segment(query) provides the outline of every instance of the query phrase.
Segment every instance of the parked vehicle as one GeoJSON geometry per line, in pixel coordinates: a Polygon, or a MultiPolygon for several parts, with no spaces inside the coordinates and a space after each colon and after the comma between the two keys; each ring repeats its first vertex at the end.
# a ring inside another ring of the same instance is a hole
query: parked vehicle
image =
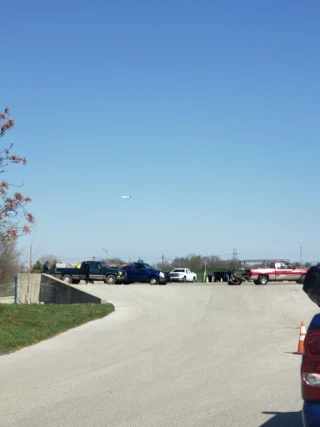
{"type": "Polygon", "coordinates": [[[302,415],[304,427],[311,427],[320,426],[320,314],[316,314],[313,318],[308,328],[304,343],[304,353],[302,357],[301,370],[301,388],[302,398],[304,401],[302,415]]]}
{"type": "Polygon", "coordinates": [[[166,285],[170,280],[170,276],[168,272],[163,271],[155,269],[151,266],[143,261],[138,261],[140,262],[135,262],[123,267],[126,272],[126,276],[125,283],[132,283],[137,282],[146,283],[150,283],[150,285],[155,285],[159,284],[166,285]]]}
{"type": "Polygon", "coordinates": [[[89,265],[89,279],[93,281],[102,281],[108,284],[114,284],[124,282],[126,277],[126,271],[120,268],[115,267],[111,267],[104,263],[95,261],[82,261],[80,268],[72,267],[56,267],[54,276],[68,283],[73,284],[79,284],[81,280],[86,280],[86,265],[89,265]]]}
{"type": "Polygon", "coordinates": [[[197,274],[193,272],[190,271],[190,269],[184,268],[175,268],[169,273],[170,275],[170,281],[187,282],[196,282],[197,278],[197,274]]]}
{"type": "MultiPolygon", "coordinates": [[[[304,427],[313,427],[320,426],[320,314],[316,314],[313,318],[308,328],[304,341],[304,353],[302,357],[301,368],[301,388],[302,398],[304,401],[302,415],[304,427]]],[[[318,306],[320,306],[320,264],[310,268],[306,275],[303,287],[303,289],[311,300],[318,306]]]]}
{"type": "Polygon", "coordinates": [[[266,285],[270,281],[295,281],[298,283],[303,284],[304,279],[306,274],[308,270],[307,268],[299,268],[287,261],[278,261],[276,262],[270,262],[267,268],[250,268],[245,270],[243,277],[245,280],[252,281],[256,284],[262,285],[266,285]]]}
{"type": "Polygon", "coordinates": [[[209,281],[212,282],[228,282],[229,278],[231,273],[226,271],[218,271],[208,274],[209,281]]]}

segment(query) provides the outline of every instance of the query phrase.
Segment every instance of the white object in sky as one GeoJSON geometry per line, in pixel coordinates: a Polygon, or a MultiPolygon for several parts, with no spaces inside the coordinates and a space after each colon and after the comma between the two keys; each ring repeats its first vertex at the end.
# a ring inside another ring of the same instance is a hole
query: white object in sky
{"type": "Polygon", "coordinates": [[[123,200],[124,199],[131,199],[131,196],[121,196],[123,200]]]}

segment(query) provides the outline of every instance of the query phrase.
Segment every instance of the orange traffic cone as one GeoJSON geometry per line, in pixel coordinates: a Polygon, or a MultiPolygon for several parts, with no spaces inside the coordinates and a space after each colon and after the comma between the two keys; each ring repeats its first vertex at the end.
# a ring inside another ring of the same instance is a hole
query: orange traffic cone
{"type": "Polygon", "coordinates": [[[300,334],[298,344],[298,348],[297,353],[302,354],[303,354],[304,348],[304,341],[306,333],[306,328],[304,322],[301,322],[300,334]]]}

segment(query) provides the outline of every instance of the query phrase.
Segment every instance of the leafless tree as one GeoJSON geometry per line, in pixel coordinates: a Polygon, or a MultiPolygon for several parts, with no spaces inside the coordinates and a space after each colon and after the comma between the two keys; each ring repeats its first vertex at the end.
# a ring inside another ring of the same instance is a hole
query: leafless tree
{"type": "Polygon", "coordinates": [[[114,266],[120,266],[124,264],[125,264],[127,263],[120,258],[110,258],[106,260],[104,260],[102,261],[108,264],[114,266]]]}
{"type": "Polygon", "coordinates": [[[19,271],[20,267],[20,262],[19,258],[20,254],[14,242],[2,241],[0,239],[0,283],[13,283],[14,278],[19,271]]]}
{"type": "MultiPolygon", "coordinates": [[[[27,234],[30,233],[30,228],[35,221],[33,215],[26,210],[26,205],[31,202],[31,198],[24,196],[20,191],[11,191],[15,187],[20,187],[22,186],[10,184],[7,180],[0,181],[0,234],[1,238],[10,241],[16,240],[19,235],[27,234]]],[[[0,148],[0,173],[3,174],[7,172],[6,168],[11,164],[19,164],[26,165],[27,161],[25,157],[20,157],[12,153],[13,144],[11,144],[7,147],[0,148]]],[[[0,139],[14,126],[14,120],[10,118],[9,108],[5,108],[4,112],[0,114],[0,139]]]]}
{"type": "Polygon", "coordinates": [[[59,260],[60,258],[57,256],[50,254],[49,255],[45,255],[41,256],[38,260],[42,265],[46,262],[48,261],[49,263],[49,267],[51,267],[56,264],[59,260]]]}
{"type": "Polygon", "coordinates": [[[4,240],[0,240],[0,295],[5,296],[9,295],[13,295],[14,291],[14,278],[19,271],[20,267],[19,252],[16,247],[15,243],[4,240]]]}

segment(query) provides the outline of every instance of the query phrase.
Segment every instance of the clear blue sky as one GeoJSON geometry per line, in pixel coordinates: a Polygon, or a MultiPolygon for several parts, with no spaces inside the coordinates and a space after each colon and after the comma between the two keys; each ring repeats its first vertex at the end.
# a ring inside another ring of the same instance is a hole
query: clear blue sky
{"type": "MultiPolygon", "coordinates": [[[[28,156],[28,166],[11,168],[7,177],[10,182],[24,183],[24,192],[34,200],[30,209],[37,219],[37,227],[31,238],[36,255],[55,254],[62,260],[75,261],[105,255],[101,248],[108,250],[109,256],[135,259],[139,256],[150,262],[195,253],[203,255],[225,255],[237,248],[240,258],[276,256],[299,260],[302,245],[304,260],[320,260],[319,227],[320,200],[318,196],[319,176],[320,59],[319,54],[320,26],[320,2],[316,0],[223,1],[201,0],[146,0],[88,1],[58,0],[53,2],[12,0],[1,4],[1,105],[10,107],[17,126],[0,142],[14,142],[18,154],[28,156]],[[132,195],[130,200],[122,200],[121,195],[132,195]]],[[[20,247],[29,247],[31,236],[20,239],[20,247]]]]}

